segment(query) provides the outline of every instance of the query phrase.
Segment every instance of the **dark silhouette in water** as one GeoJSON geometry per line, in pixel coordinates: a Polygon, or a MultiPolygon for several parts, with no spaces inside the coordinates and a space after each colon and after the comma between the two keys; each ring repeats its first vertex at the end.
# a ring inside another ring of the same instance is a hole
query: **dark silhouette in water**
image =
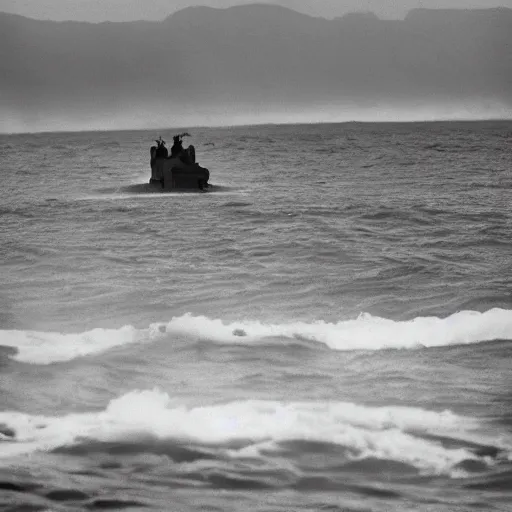
{"type": "Polygon", "coordinates": [[[156,153],[156,157],[159,158],[166,158],[168,155],[168,151],[165,145],[166,144],[164,140],[160,137],[159,140],[156,140],[157,144],[156,153]]]}
{"type": "Polygon", "coordinates": [[[160,184],[163,190],[188,189],[204,190],[208,188],[209,170],[200,166],[196,162],[195,148],[191,144],[187,149],[183,148],[182,137],[189,134],[182,134],[173,136],[173,145],[171,148],[171,155],[168,157],[168,152],[162,139],[156,140],[158,146],[152,146],[150,151],[151,159],[151,169],[152,173],[149,182],[151,184],[160,184]]]}
{"type": "Polygon", "coordinates": [[[177,135],[173,137],[173,145],[171,148],[171,157],[173,157],[180,156],[183,151],[183,147],[181,137],[180,135],[177,135]]]}
{"type": "Polygon", "coordinates": [[[0,434],[1,434],[6,437],[10,438],[14,438],[15,436],[16,435],[14,430],[3,423],[1,423],[0,426],[0,434]]]}
{"type": "Polygon", "coordinates": [[[152,146],[150,149],[151,162],[151,166],[153,166],[154,165],[157,158],[167,158],[168,156],[168,151],[165,145],[165,141],[160,137],[159,139],[154,141],[157,143],[157,146],[152,146]]]}

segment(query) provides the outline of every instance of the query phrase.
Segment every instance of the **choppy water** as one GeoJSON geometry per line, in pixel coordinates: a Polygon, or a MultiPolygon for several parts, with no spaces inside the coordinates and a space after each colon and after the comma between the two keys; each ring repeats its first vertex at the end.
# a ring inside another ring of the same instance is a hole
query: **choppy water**
{"type": "Polygon", "coordinates": [[[162,194],[149,188],[149,147],[158,134],[169,140],[173,131],[39,134],[0,136],[1,201],[0,346],[0,507],[12,511],[117,509],[235,511],[423,511],[512,510],[512,212],[512,122],[487,123],[361,124],[190,129],[200,164],[210,169],[213,188],[209,193],[162,194]]]}

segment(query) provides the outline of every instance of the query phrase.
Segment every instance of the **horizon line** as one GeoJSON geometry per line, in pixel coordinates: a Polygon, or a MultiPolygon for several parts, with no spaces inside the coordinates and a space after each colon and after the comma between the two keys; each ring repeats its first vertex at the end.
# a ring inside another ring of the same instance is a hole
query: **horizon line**
{"type": "Polygon", "coordinates": [[[327,121],[303,122],[287,122],[273,123],[269,122],[255,123],[237,123],[226,125],[185,125],[148,128],[127,128],[113,129],[101,128],[93,129],[59,130],[21,131],[5,132],[0,130],[0,136],[5,136],[51,134],[65,134],[123,132],[143,132],[147,131],[197,129],[215,129],[224,130],[234,128],[254,127],[305,126],[335,125],[374,124],[384,125],[385,124],[399,124],[410,125],[414,124],[465,123],[481,123],[498,122],[503,123],[512,122],[512,116],[504,118],[496,117],[468,119],[469,118],[459,119],[415,120],[389,121],[359,121],[355,120],[347,121],[327,121]]]}

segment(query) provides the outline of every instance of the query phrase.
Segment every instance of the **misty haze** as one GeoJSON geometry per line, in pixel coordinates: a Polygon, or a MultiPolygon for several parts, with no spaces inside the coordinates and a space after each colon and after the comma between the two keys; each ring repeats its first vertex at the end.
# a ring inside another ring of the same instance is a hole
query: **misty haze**
{"type": "Polygon", "coordinates": [[[276,5],[245,5],[222,9],[191,7],[177,12],[163,20],[99,24],[34,20],[11,14],[0,14],[1,132],[55,130],[138,128],[174,126],[337,121],[377,121],[508,118],[512,116],[512,10],[501,8],[482,10],[413,10],[402,20],[384,20],[371,13],[356,13],[329,20],[310,16],[276,5]]]}

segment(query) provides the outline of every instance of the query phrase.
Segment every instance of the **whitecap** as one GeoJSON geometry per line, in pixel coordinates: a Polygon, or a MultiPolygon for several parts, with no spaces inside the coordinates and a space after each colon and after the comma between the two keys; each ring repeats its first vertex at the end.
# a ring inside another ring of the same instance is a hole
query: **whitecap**
{"type": "Polygon", "coordinates": [[[344,402],[289,402],[254,400],[242,400],[221,404],[190,407],[175,402],[167,393],[156,389],[130,392],[110,402],[104,410],[98,412],[76,413],[58,417],[34,416],[17,412],[0,412],[0,421],[15,433],[14,442],[0,443],[0,458],[10,458],[38,451],[48,451],[90,443],[105,442],[139,443],[149,439],[161,442],[177,442],[210,447],[230,457],[260,457],[271,451],[280,452],[279,443],[290,441],[310,441],[335,444],[347,449],[349,456],[355,460],[374,458],[396,461],[412,465],[425,474],[451,474],[462,461],[473,460],[488,464],[488,458],[481,457],[462,442],[455,448],[430,439],[426,434],[464,439],[477,439],[479,426],[476,420],[459,416],[449,411],[433,411],[411,407],[373,407],[344,402]]]}
{"type": "Polygon", "coordinates": [[[271,339],[298,340],[322,344],[333,350],[341,351],[401,349],[412,349],[472,344],[496,340],[512,340],[512,311],[495,308],[483,313],[472,311],[461,311],[446,318],[430,317],[418,317],[410,320],[396,321],[365,314],[353,319],[331,323],[323,321],[311,322],[295,322],[275,324],[249,320],[227,323],[222,320],[188,314],[173,318],[167,323],[151,324],[147,329],[137,329],[132,326],[124,326],[118,329],[95,329],[82,333],[66,334],[55,332],[46,332],[11,330],[0,331],[0,346],[14,347],[17,351],[13,358],[22,362],[34,364],[46,364],[68,361],[80,357],[102,353],[112,348],[136,343],[153,341],[169,335],[180,335],[221,344],[264,344],[271,339]]]}

